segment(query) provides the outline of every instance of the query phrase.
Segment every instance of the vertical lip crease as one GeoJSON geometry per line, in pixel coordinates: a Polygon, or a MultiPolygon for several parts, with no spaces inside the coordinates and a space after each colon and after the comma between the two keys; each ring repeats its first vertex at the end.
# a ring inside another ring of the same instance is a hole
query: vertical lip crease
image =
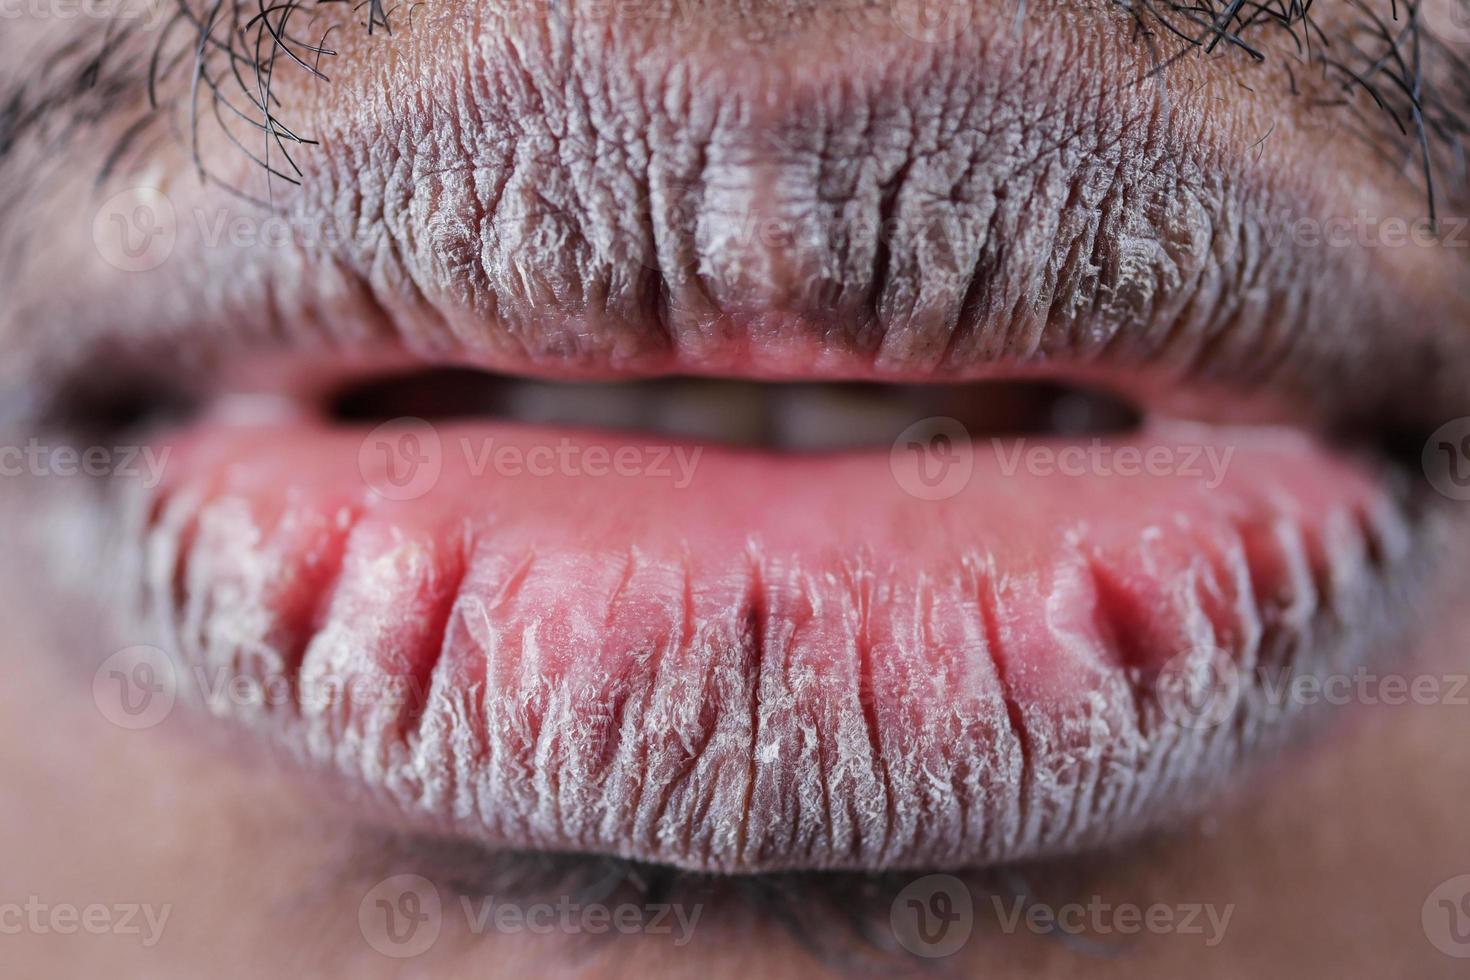
{"type": "Polygon", "coordinates": [[[63,389],[105,362],[120,371],[206,375],[239,353],[325,351],[336,358],[396,347],[425,358],[535,374],[727,374],[891,379],[968,378],[1018,367],[1057,372],[1146,369],[1161,379],[1269,395],[1335,427],[1418,432],[1470,410],[1470,336],[1444,325],[1470,317],[1470,300],[1432,282],[1452,273],[1403,250],[1301,248],[1291,240],[1291,221],[1338,207],[1315,169],[1287,165],[1305,149],[1291,132],[1263,143],[1250,118],[1214,108],[1215,62],[1189,63],[1157,85],[1116,13],[1081,10],[986,38],[967,33],[935,45],[857,28],[725,51],[620,24],[516,16],[445,40],[414,30],[392,50],[422,83],[414,101],[376,75],[341,77],[289,218],[334,232],[331,242],[238,252],[177,245],[180,260],[99,300],[83,291],[61,301],[77,329],[64,346],[47,339],[58,312],[27,318],[37,349],[6,368],[63,389]],[[793,68],[776,56],[801,44],[828,46],[793,68]]]}
{"type": "MultiPolygon", "coordinates": [[[[1219,538],[1203,535],[1182,569],[1152,568],[1141,551],[1127,570],[1099,565],[1100,545],[1069,544],[1037,579],[997,557],[963,549],[954,572],[910,579],[861,556],[810,568],[776,548],[753,545],[712,580],[649,550],[589,570],[585,558],[549,548],[533,562],[507,523],[477,536],[461,528],[437,538],[399,527],[394,509],[336,520],[331,506],[276,516],[278,502],[258,501],[263,513],[208,474],[203,494],[186,479],[151,516],[143,597],[156,625],[175,638],[183,677],[238,676],[276,692],[279,669],[296,700],[241,701],[186,683],[212,714],[275,743],[311,768],[347,777],[376,795],[402,821],[500,846],[607,853],[701,870],[734,872],[984,864],[1074,851],[1136,832],[1205,799],[1247,758],[1272,752],[1308,710],[1272,701],[1263,669],[1313,673],[1359,664],[1393,627],[1392,583],[1416,572],[1425,556],[1408,547],[1405,517],[1363,501],[1311,527],[1279,514],[1237,512],[1219,538]],[[1239,711],[1219,727],[1181,723],[1158,680],[1179,661],[1119,641],[1183,628],[1186,619],[1242,672],[1239,711]],[[265,655],[283,609],[323,607],[298,659],[265,655]],[[1052,686],[1051,658],[1062,658],[1083,680],[1080,690],[1052,686]],[[1162,609],[1127,574],[1169,582],[1162,609]],[[336,679],[348,698],[317,702],[313,685],[336,679]],[[298,578],[324,550],[347,558],[321,563],[319,579],[298,578]],[[557,619],[569,609],[596,629],[596,639],[557,619]],[[404,678],[408,699],[366,696],[404,678]],[[1022,615],[1036,601],[1046,608],[1044,626],[1022,615]],[[584,590],[566,577],[571,566],[589,573],[584,590]],[[292,599],[293,580],[309,594],[292,599]]],[[[241,466],[273,440],[265,435],[255,447],[210,446],[210,454],[241,466]]]]}

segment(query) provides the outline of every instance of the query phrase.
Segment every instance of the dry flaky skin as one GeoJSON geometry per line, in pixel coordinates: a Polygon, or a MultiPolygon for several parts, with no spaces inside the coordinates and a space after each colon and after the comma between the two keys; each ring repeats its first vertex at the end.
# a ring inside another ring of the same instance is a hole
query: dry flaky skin
{"type": "MultiPolygon", "coordinates": [[[[992,15],[934,44],[908,36],[893,15],[818,8],[769,15],[756,39],[733,35],[716,11],[652,13],[518,4],[492,8],[425,4],[389,44],[342,31],[331,85],[282,73],[276,94],[321,145],[299,152],[303,186],[272,185],[298,237],[252,248],[200,243],[196,207],[209,230],[262,213],[196,181],[188,162],[163,152],[159,182],[180,215],[178,244],[162,269],[139,273],[110,271],[90,249],[76,258],[72,295],[32,297],[22,288],[6,328],[25,348],[0,368],[25,387],[63,371],[83,386],[98,355],[154,368],[193,353],[190,370],[247,349],[399,347],[517,370],[807,372],[815,362],[852,375],[984,374],[1000,361],[1070,366],[1102,360],[1159,366],[1161,375],[1278,385],[1306,411],[1409,428],[1465,413],[1466,336],[1443,326],[1470,317],[1463,294],[1445,287],[1466,253],[1432,247],[1330,249],[1299,242],[1299,222],[1421,213],[1417,191],[1376,187],[1350,139],[1283,107],[1271,83],[1229,58],[1186,57],[1159,75],[1131,20],[1110,4],[1051,6],[1013,29],[990,30],[992,15]],[[1405,378],[1421,392],[1412,420],[1393,418],[1405,378]],[[1298,165],[1306,146],[1323,158],[1316,171],[1298,165]],[[63,345],[51,327],[61,315],[73,326],[63,345]]],[[[263,173],[209,129],[202,149],[212,173],[264,197],[263,173]]],[[[15,282],[25,285],[28,256],[15,265],[15,282]]]]}
{"type": "Polygon", "coordinates": [[[169,638],[191,693],[212,713],[265,735],[314,768],[341,776],[410,821],[499,846],[612,854],[710,871],[965,866],[1062,853],[1123,838],[1210,800],[1212,791],[1295,732],[1311,709],[1267,697],[1282,677],[1346,672],[1391,642],[1399,612],[1384,579],[1400,582],[1420,563],[1401,515],[1388,507],[1331,515],[1319,533],[1269,515],[1220,531],[1177,518],[1114,554],[1080,537],[1034,571],[1000,569],[996,556],[968,549],[923,569],[853,557],[824,564],[753,546],[719,575],[639,549],[624,555],[518,545],[516,535],[467,525],[464,535],[416,535],[370,514],[289,506],[273,519],[199,484],[160,501],[149,537],[147,582],[155,629],[169,638]],[[1237,667],[1242,686],[1223,716],[1199,715],[1158,677],[1206,679],[1220,656],[1237,667]]]}
{"type": "MultiPolygon", "coordinates": [[[[1295,216],[1340,213],[1348,204],[1338,185],[1294,177],[1302,133],[1249,100],[1228,115],[1208,112],[1227,76],[1185,65],[1164,85],[1136,82],[1148,65],[1126,19],[1092,10],[1009,31],[970,31],[937,45],[906,39],[891,23],[858,27],[878,48],[827,37],[821,13],[763,45],[676,23],[677,45],[656,46],[661,26],[514,8],[501,22],[445,4],[378,59],[363,57],[327,91],[305,185],[282,200],[340,233],[330,246],[194,250],[187,221],[173,262],[154,275],[104,272],[80,262],[75,296],[21,307],[14,320],[39,361],[97,355],[92,329],[138,360],[173,360],[208,331],[217,350],[392,344],[451,359],[533,369],[736,370],[754,373],[985,373],[1022,360],[1062,371],[1103,362],[1282,388],[1331,416],[1381,413],[1409,377],[1423,396],[1411,410],[1440,422],[1466,395],[1421,369],[1458,379],[1463,339],[1448,332],[1450,291],[1361,287],[1375,277],[1408,282],[1419,251],[1301,249],[1283,232],[1295,216]],[[74,303],[64,354],[42,339],[74,303]]],[[[1029,589],[982,550],[953,556],[924,580],[879,567],[794,568],[781,554],[756,551],[726,580],[695,579],[667,559],[591,565],[588,595],[553,622],[547,557],[485,547],[473,559],[377,541],[371,525],[325,524],[317,533],[359,547],[328,610],[270,609],[293,565],[272,559],[267,531],[227,499],[155,537],[155,596],[180,603],[163,611],[186,664],[311,679],[405,675],[431,691],[427,703],[389,703],[381,693],[278,709],[315,762],[362,781],[395,806],[495,842],[616,852],[697,867],[740,869],[974,863],[1074,848],[1140,828],[1282,734],[1256,696],[1230,725],[1194,729],[1166,723],[1142,678],[1104,656],[1108,580],[1070,550],[1029,589]],[[1091,680],[1058,692],[1020,667],[1039,648],[1091,680]],[[1043,633],[1015,630],[1016,605],[1040,594],[1072,613],[1032,612],[1043,633]],[[669,605],[627,610],[628,595],[653,595],[669,605]],[[619,589],[623,574],[652,581],[650,588],[619,589]],[[886,614],[867,617],[876,591],[886,614]]],[[[1262,651],[1307,673],[1352,660],[1376,637],[1373,577],[1343,557],[1320,582],[1298,574],[1288,616],[1242,590],[1231,643],[1214,636],[1215,620],[1181,614],[1183,647],[1219,643],[1248,668],[1262,651]]],[[[1245,571],[1228,548],[1170,587],[1186,612],[1245,571]]],[[[180,210],[210,199],[183,178],[163,182],[180,210]]],[[[1300,571],[1306,549],[1286,531],[1277,564],[1300,571]]],[[[1345,556],[1363,545],[1350,521],[1334,539],[1345,556]]],[[[1413,276],[1447,277],[1446,265],[1425,263],[1413,276]]]]}
{"type": "MultiPolygon", "coordinates": [[[[373,112],[330,116],[311,196],[347,231],[349,260],[415,347],[463,349],[558,371],[575,364],[718,370],[730,365],[788,374],[810,359],[891,373],[975,372],[998,361],[1165,361],[1174,372],[1214,378],[1280,376],[1302,398],[1352,374],[1359,404],[1387,402],[1382,365],[1365,374],[1343,339],[1398,319],[1397,357],[1421,367],[1429,338],[1371,300],[1345,311],[1336,297],[1357,277],[1339,250],[1293,248],[1289,223],[1342,205],[1313,183],[1279,178],[1277,151],[1290,137],[1261,141],[1281,121],[1253,108],[1226,116],[1208,111],[1234,82],[1219,66],[1184,62],[1160,78],[1116,11],[1071,5],[1010,30],[969,29],[942,43],[915,42],[886,19],[861,20],[836,42],[823,37],[855,18],[813,13],[804,28],[745,45],[700,24],[673,23],[677,45],[645,24],[570,10],[558,17],[443,11],[447,24],[472,15],[474,43],[444,40],[403,47],[382,73],[344,83],[341,97],[365,102],[373,112]],[[395,81],[404,73],[429,80],[412,90],[395,81]]],[[[423,11],[425,36],[434,35],[434,11],[423,11]]]]}

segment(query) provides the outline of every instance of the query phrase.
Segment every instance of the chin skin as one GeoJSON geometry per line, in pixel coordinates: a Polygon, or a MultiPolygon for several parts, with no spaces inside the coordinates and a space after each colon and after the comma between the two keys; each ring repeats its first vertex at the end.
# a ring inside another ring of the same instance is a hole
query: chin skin
{"type": "MultiPolygon", "coordinates": [[[[810,976],[841,968],[845,953],[813,954],[774,917],[711,909],[683,947],[667,936],[611,936],[597,943],[569,942],[565,935],[470,934],[463,914],[445,914],[442,934],[429,950],[409,960],[389,959],[364,940],[357,913],[383,866],[343,819],[269,761],[220,752],[180,711],[146,731],[126,731],[106,720],[93,701],[88,653],[68,646],[95,644],[99,630],[80,640],[57,639],[69,603],[26,580],[24,563],[11,558],[0,572],[0,616],[1,724],[0,902],[171,906],[160,936],[150,944],[147,925],[137,934],[70,934],[26,929],[0,937],[7,966],[20,976],[190,977],[206,962],[213,977],[298,976],[502,976],[675,976],[695,965],[703,977],[810,976]]],[[[1457,963],[1433,947],[1421,925],[1420,909],[1439,883],[1470,871],[1470,825],[1464,821],[1462,788],[1470,779],[1470,759],[1462,750],[1470,708],[1461,703],[1359,705],[1340,713],[1310,746],[1288,752],[1209,816],[1110,853],[1017,870],[1035,900],[1058,906],[1096,896],[1109,903],[1234,906],[1223,936],[1144,933],[1071,942],[1021,929],[1006,933],[997,906],[977,893],[975,931],[961,950],[940,963],[940,975],[1128,977],[1232,977],[1264,964],[1280,974],[1452,976],[1457,963]]],[[[1398,674],[1443,680],[1470,671],[1465,617],[1440,621],[1415,657],[1399,659],[1398,674]]],[[[933,961],[887,959],[882,969],[925,968],[933,961]]],[[[460,901],[442,888],[446,910],[460,901]]]]}

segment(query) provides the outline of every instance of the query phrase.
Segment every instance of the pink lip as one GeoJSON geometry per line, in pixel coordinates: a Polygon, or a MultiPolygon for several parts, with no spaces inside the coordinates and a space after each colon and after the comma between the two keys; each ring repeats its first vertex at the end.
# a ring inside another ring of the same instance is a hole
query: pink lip
{"type": "Polygon", "coordinates": [[[1335,168],[1295,166],[1312,154],[1301,132],[1281,132],[1258,154],[1210,80],[1237,87],[1231,70],[1207,67],[1184,93],[1152,83],[1157,66],[1126,10],[1080,8],[930,42],[820,6],[769,41],[736,43],[701,18],[587,20],[575,5],[463,11],[429,5],[386,66],[338,33],[350,70],[301,106],[318,141],[282,202],[305,233],[274,247],[209,247],[196,215],[215,214],[213,185],[178,191],[175,260],[149,273],[96,269],[23,323],[37,350],[9,367],[42,417],[88,422],[120,403],[213,412],[178,435],[147,520],[147,597],[155,629],[202,706],[379,803],[401,824],[501,847],[601,853],[716,871],[976,865],[1060,853],[1123,838],[1211,800],[1220,786],[1303,727],[1306,707],[1273,704],[1261,671],[1327,674],[1400,639],[1407,574],[1424,563],[1429,537],[1390,460],[1465,407],[1465,348],[1448,288],[1417,288],[1450,274],[1415,250],[1298,248],[1282,222],[1366,206],[1335,168]],[[491,421],[384,432],[295,417],[324,393],[355,395],[408,369],[453,367],[583,382],[671,375],[904,385],[1083,382],[1130,395],[1145,428],[1103,441],[953,442],[804,457],[491,421]],[[240,389],[294,403],[288,419],[242,426],[218,411],[240,389]],[[1375,452],[1378,466],[1325,444],[1375,452]]]}
{"type": "Polygon", "coordinates": [[[483,422],[371,433],[300,422],[260,428],[206,423],[182,438],[152,514],[148,579],[156,613],[205,707],[262,734],[319,770],[344,775],[413,825],[511,847],[597,852],[720,871],[976,864],[1063,852],[1126,836],[1205,799],[1204,792],[1298,727],[1263,701],[1253,672],[1268,666],[1315,673],[1358,657],[1379,633],[1378,579],[1407,553],[1405,525],[1373,474],[1293,433],[1197,427],[1157,428],[1108,443],[1109,461],[1077,475],[1035,472],[1065,442],[974,444],[972,472],[943,500],[914,487],[900,451],[789,458],[647,439],[483,422]],[[1224,664],[1240,682],[1217,718],[1181,717],[1161,679],[1196,678],[1224,664]],[[222,681],[242,678],[291,692],[282,700],[221,696],[222,681]],[[410,449],[428,466],[428,477],[385,469],[410,449]],[[1136,476],[1122,462],[1152,453],[1157,466],[1136,476]]]}

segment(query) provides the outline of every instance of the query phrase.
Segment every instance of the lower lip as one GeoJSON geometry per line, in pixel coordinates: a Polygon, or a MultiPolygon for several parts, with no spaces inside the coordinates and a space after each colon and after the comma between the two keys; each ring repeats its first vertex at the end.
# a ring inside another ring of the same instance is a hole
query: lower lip
{"type": "Polygon", "coordinates": [[[1264,667],[1314,674],[1363,656],[1381,630],[1383,580],[1409,551],[1409,528],[1373,472],[1292,432],[1168,427],[1105,442],[953,440],[864,453],[793,457],[514,425],[405,423],[368,432],[295,422],[265,427],[206,424],[179,439],[154,504],[147,544],[148,589],[155,616],[205,708],[348,780],[412,825],[509,847],[604,853],[716,871],[973,865],[1064,852],[1126,836],[1201,801],[1245,760],[1297,728],[1298,711],[1272,710],[1254,676],[1264,667]],[[1226,680],[1225,700],[1191,697],[1193,681],[1226,680]],[[239,697],[240,680],[290,696],[239,697]]]}

